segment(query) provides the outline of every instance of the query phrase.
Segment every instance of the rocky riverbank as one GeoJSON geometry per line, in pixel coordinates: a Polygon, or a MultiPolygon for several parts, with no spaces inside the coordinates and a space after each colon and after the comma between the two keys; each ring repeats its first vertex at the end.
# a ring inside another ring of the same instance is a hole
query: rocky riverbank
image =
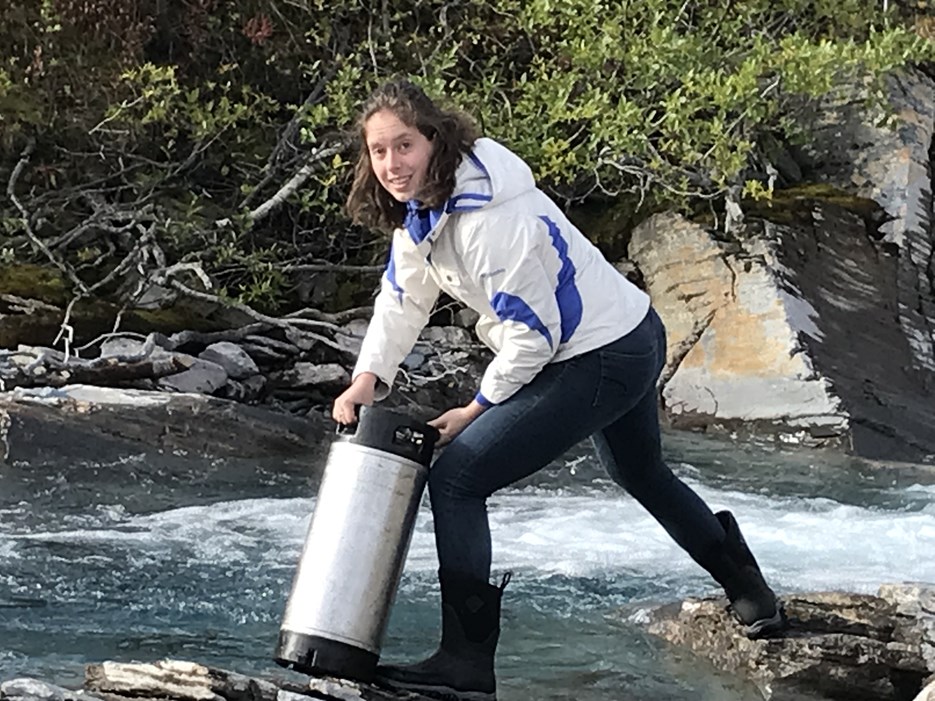
{"type": "MultiPolygon", "coordinates": [[[[621,613],[645,626],[648,632],[699,655],[720,670],[754,682],[765,700],[776,701],[826,700],[831,701],[935,701],[935,587],[928,585],[883,585],[876,596],[831,592],[802,593],[784,598],[792,629],[782,638],[751,641],[741,635],[719,599],[689,600],[641,613],[621,613]]],[[[257,678],[188,661],[161,660],[132,663],[105,661],[87,666],[83,689],[63,689],[32,678],[0,680],[0,701],[115,701],[131,699],[154,699],[160,701],[301,701],[308,698],[336,701],[387,701],[394,699],[423,700],[416,694],[399,694],[371,685],[330,678],[309,678],[290,672],[257,678]]],[[[621,698],[627,698],[627,689],[620,688],[621,698]]]]}
{"type": "MultiPolygon", "coordinates": [[[[32,460],[46,456],[102,461],[151,450],[215,457],[306,459],[334,429],[329,410],[334,397],[349,381],[349,372],[366,325],[353,322],[334,331],[330,346],[302,348],[286,339],[281,329],[249,327],[218,334],[177,333],[167,337],[153,332],[143,339],[120,336],[103,341],[98,357],[86,360],[44,347],[20,345],[16,350],[0,351],[0,380],[8,391],[0,392],[0,459],[32,460]]],[[[426,419],[473,396],[475,383],[490,356],[460,327],[433,327],[426,330],[401,369],[390,404],[403,407],[411,414],[426,419]]]]}

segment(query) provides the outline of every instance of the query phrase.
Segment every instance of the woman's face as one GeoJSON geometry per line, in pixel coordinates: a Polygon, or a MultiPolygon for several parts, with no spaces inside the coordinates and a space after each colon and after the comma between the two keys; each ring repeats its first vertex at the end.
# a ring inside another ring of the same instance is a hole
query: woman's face
{"type": "Polygon", "coordinates": [[[408,126],[389,110],[381,110],[369,117],[364,124],[364,131],[373,171],[379,182],[395,200],[402,202],[417,198],[424,184],[434,144],[415,127],[408,126]]]}

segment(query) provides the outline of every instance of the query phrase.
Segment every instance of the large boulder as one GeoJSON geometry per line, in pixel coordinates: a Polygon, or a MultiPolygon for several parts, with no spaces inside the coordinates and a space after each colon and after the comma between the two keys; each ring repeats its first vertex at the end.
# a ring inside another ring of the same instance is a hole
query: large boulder
{"type": "Polygon", "coordinates": [[[930,400],[935,374],[914,362],[916,353],[898,316],[898,260],[880,251],[867,233],[864,220],[847,208],[818,199],[801,199],[783,223],[763,221],[747,223],[747,237],[727,242],[717,239],[710,230],[671,214],[656,215],[634,231],[629,251],[648,281],[648,290],[669,331],[669,363],[663,378],[662,395],[667,415],[676,427],[724,429],[733,432],[774,433],[787,442],[838,445],[869,458],[924,460],[935,454],[935,404],[930,400]]]}
{"type": "Polygon", "coordinates": [[[838,445],[867,457],[929,462],[935,455],[935,301],[930,150],[935,116],[935,82],[919,72],[893,78],[892,95],[898,128],[878,127],[878,115],[866,112],[859,91],[844,91],[818,105],[816,141],[795,155],[801,167],[798,176],[816,183],[776,193],[770,205],[749,206],[745,224],[727,234],[668,212],[654,216],[633,230],[628,256],[636,264],[669,331],[669,356],[661,390],[667,414],[675,426],[719,429],[740,433],[773,433],[790,442],[838,445]]]}
{"type": "Polygon", "coordinates": [[[816,373],[811,357],[802,353],[802,335],[819,334],[814,328],[814,310],[778,277],[773,248],[761,241],[750,242],[754,250],[732,249],[714,239],[709,231],[676,215],[664,214],[653,217],[633,231],[629,253],[644,274],[653,303],[668,328],[668,354],[662,394],[669,418],[678,427],[720,426],[730,430],[747,429],[777,431],[791,437],[811,432],[826,436],[843,436],[848,427],[848,414],[823,378],[816,373]]]}

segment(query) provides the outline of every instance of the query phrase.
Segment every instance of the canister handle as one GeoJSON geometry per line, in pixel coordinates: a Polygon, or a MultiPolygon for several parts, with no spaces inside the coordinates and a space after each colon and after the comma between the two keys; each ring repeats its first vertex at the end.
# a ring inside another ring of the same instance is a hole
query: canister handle
{"type": "Polygon", "coordinates": [[[359,424],[361,404],[354,404],[355,422],[352,424],[337,423],[335,431],[338,435],[345,436],[354,435],[359,424]]]}
{"type": "Polygon", "coordinates": [[[349,426],[338,425],[337,432],[351,442],[387,452],[416,461],[426,466],[430,465],[435,445],[440,437],[439,431],[426,423],[413,418],[401,412],[374,406],[360,406],[357,423],[349,426]]]}

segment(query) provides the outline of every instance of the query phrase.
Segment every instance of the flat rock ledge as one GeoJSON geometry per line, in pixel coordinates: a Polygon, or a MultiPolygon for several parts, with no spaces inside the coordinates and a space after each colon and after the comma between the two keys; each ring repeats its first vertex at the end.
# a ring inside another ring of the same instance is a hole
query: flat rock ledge
{"type": "Polygon", "coordinates": [[[321,450],[323,442],[333,428],[328,422],[271,411],[260,407],[196,393],[177,393],[86,385],[67,385],[62,387],[20,388],[0,393],[0,462],[49,458],[105,462],[144,451],[252,459],[307,460],[309,455],[321,450]]]}
{"type": "Polygon", "coordinates": [[[332,701],[427,701],[424,696],[406,692],[397,693],[366,684],[324,677],[311,677],[305,685],[295,681],[256,678],[187,661],[167,659],[153,663],[122,663],[110,661],[86,666],[85,688],[77,691],[56,686],[31,678],[14,679],[0,684],[0,701],[305,701],[309,699],[332,701]]]}
{"type": "Polygon", "coordinates": [[[641,618],[649,632],[709,660],[716,668],[751,680],[769,701],[798,701],[801,697],[846,701],[935,701],[935,584],[885,584],[875,596],[839,592],[807,593],[782,596],[791,626],[785,637],[748,641],[730,619],[723,599],[691,599],[652,610],[641,618]]]}

